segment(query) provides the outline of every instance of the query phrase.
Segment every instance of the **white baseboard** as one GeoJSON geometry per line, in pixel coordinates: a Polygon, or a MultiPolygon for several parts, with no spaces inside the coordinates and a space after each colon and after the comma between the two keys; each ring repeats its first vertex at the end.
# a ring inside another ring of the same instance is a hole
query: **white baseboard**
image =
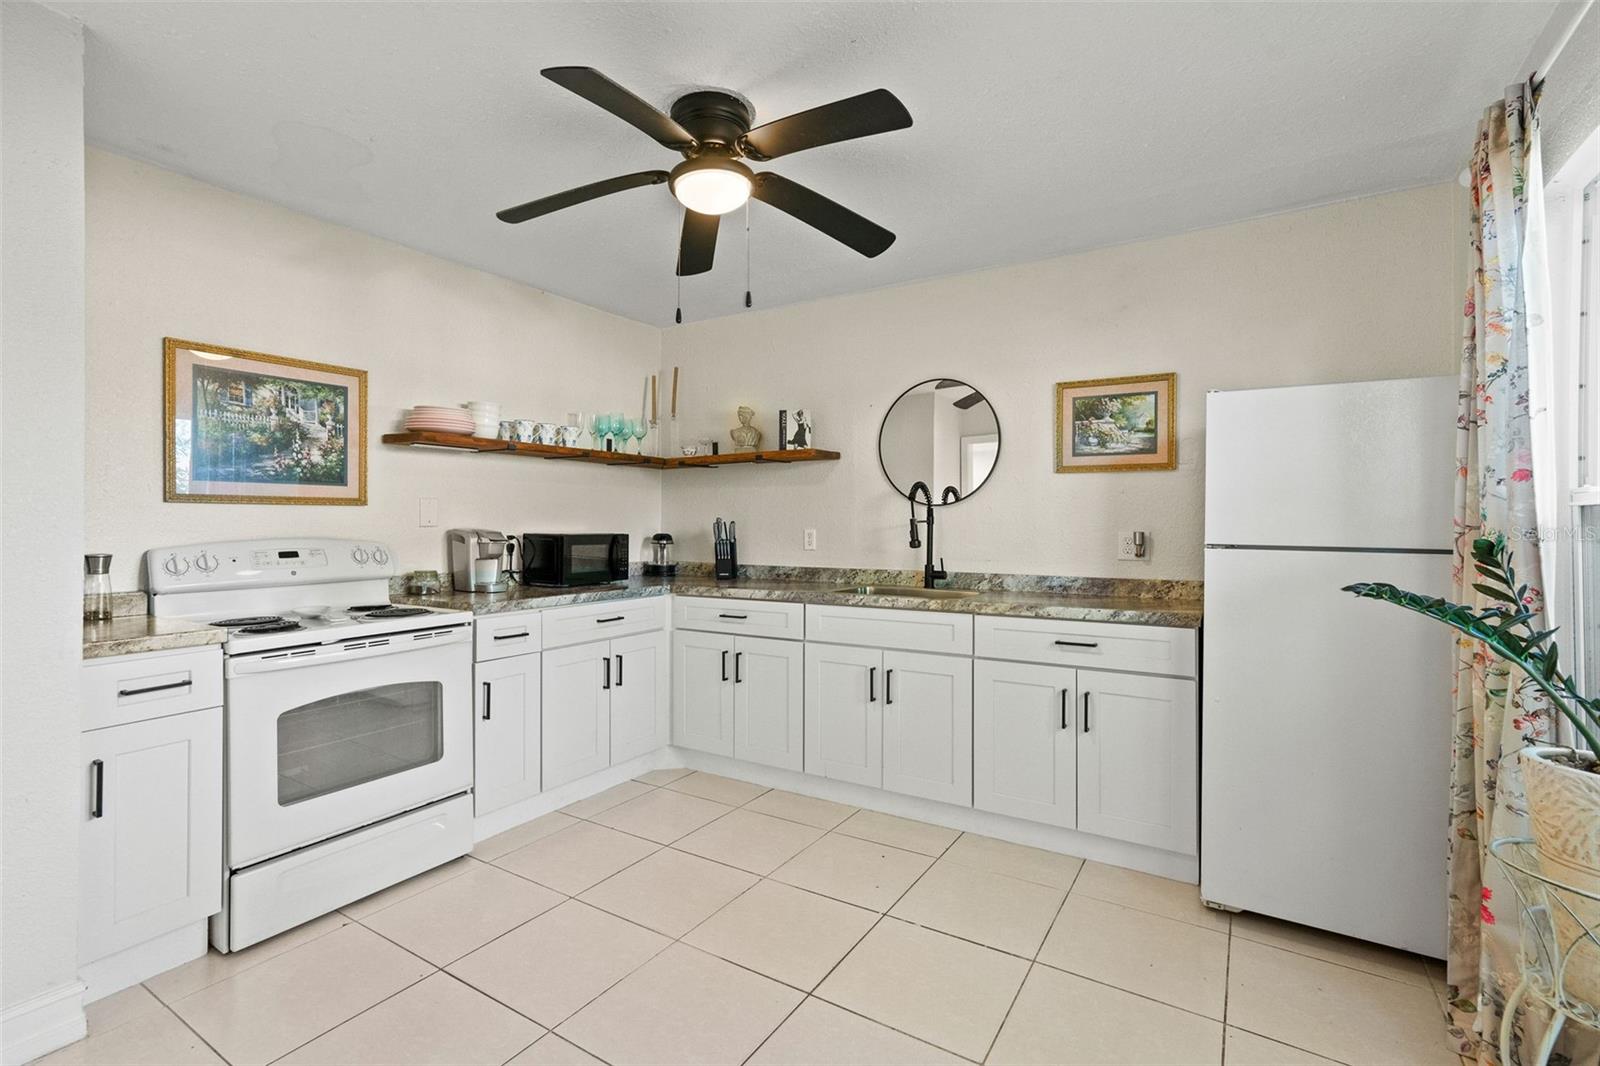
{"type": "Polygon", "coordinates": [[[590,775],[477,818],[474,822],[474,841],[481,841],[655,769],[670,766],[683,766],[674,749],[664,747],[590,775]]]}
{"type": "Polygon", "coordinates": [[[1191,883],[1198,883],[1198,858],[1007,816],[766,766],[683,748],[670,748],[671,756],[662,765],[684,766],[819,798],[926,822],[1191,883]]]}
{"type": "Polygon", "coordinates": [[[18,1066],[83,1038],[87,1034],[83,999],[84,985],[77,980],[35,995],[0,1012],[0,1061],[6,1066],[18,1066]]]}
{"type": "Polygon", "coordinates": [[[88,1004],[206,954],[208,949],[207,920],[201,920],[81,966],[79,976],[85,987],[83,1002],[88,1004]]]}

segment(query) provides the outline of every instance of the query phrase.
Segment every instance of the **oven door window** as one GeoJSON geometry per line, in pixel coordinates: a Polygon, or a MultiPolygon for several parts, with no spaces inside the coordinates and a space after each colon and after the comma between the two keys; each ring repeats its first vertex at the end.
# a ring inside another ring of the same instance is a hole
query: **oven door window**
{"type": "Polygon", "coordinates": [[[438,761],[443,755],[443,685],[429,680],[379,686],[319,700],[285,712],[277,718],[278,804],[288,806],[351,788],[438,761]]]}

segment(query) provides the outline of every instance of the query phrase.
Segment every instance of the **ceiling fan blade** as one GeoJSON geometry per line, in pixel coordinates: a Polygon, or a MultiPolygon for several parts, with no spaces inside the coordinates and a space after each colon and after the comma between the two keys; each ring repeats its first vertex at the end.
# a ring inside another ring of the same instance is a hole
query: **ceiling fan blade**
{"type": "Polygon", "coordinates": [[[518,223],[600,197],[646,185],[660,184],[668,180],[668,172],[656,170],[635,173],[588,184],[497,212],[495,216],[506,223],[518,223]]]}
{"type": "Polygon", "coordinates": [[[913,120],[904,105],[887,89],[878,89],[769,122],[750,131],[738,139],[738,146],[749,158],[764,161],[819,146],[910,127],[913,120]]]}
{"type": "Polygon", "coordinates": [[[756,175],[751,196],[787,213],[846,245],[866,257],[875,257],[890,247],[896,239],[895,234],[852,211],[804,186],[771,172],[756,175]]]}
{"type": "Polygon", "coordinates": [[[963,387],[966,383],[953,379],[940,379],[935,386],[935,390],[939,390],[954,387],[963,387]]]}
{"type": "Polygon", "coordinates": [[[681,151],[697,146],[696,139],[673,119],[595,69],[587,67],[551,67],[540,71],[546,78],[604,109],[644,132],[666,148],[681,151]]]}
{"type": "Polygon", "coordinates": [[[680,276],[699,274],[712,269],[720,216],[697,213],[685,209],[676,274],[680,276]]]}
{"type": "Polygon", "coordinates": [[[985,397],[980,393],[973,391],[966,396],[953,402],[952,406],[959,409],[966,410],[971,408],[984,401],[985,397]]]}

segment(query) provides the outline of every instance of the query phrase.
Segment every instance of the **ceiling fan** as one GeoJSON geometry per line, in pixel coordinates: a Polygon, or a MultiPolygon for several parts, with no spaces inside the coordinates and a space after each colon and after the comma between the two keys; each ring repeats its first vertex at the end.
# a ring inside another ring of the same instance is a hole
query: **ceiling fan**
{"type": "Polygon", "coordinates": [[[869,258],[879,255],[895,241],[894,233],[806,187],[770,171],[754,172],[743,160],[764,162],[815,147],[909,127],[913,120],[903,104],[888,89],[876,89],[751,128],[754,113],[740,98],[720,91],[695,91],[676,99],[668,116],[595,69],[587,67],[554,67],[541,70],[543,76],[615,115],[686,158],[671,170],[647,170],[588,184],[497,212],[498,219],[516,224],[613,193],[665,182],[685,210],[676,273],[681,276],[706,272],[712,268],[720,216],[742,206],[752,197],[787,213],[869,258]]]}

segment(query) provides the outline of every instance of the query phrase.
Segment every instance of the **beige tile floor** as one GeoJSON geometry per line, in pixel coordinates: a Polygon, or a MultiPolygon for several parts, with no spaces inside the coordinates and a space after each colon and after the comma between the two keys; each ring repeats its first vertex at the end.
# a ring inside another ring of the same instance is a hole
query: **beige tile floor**
{"type": "Polygon", "coordinates": [[[1194,886],[697,772],[659,770],[484,842],[467,856],[240,953],[206,956],[90,1006],[88,1038],[41,1061],[51,1063],[612,1063],[1009,1063],[1448,1064],[1436,974],[1421,958],[1257,917],[1217,913],[1201,906],[1194,886]]]}

